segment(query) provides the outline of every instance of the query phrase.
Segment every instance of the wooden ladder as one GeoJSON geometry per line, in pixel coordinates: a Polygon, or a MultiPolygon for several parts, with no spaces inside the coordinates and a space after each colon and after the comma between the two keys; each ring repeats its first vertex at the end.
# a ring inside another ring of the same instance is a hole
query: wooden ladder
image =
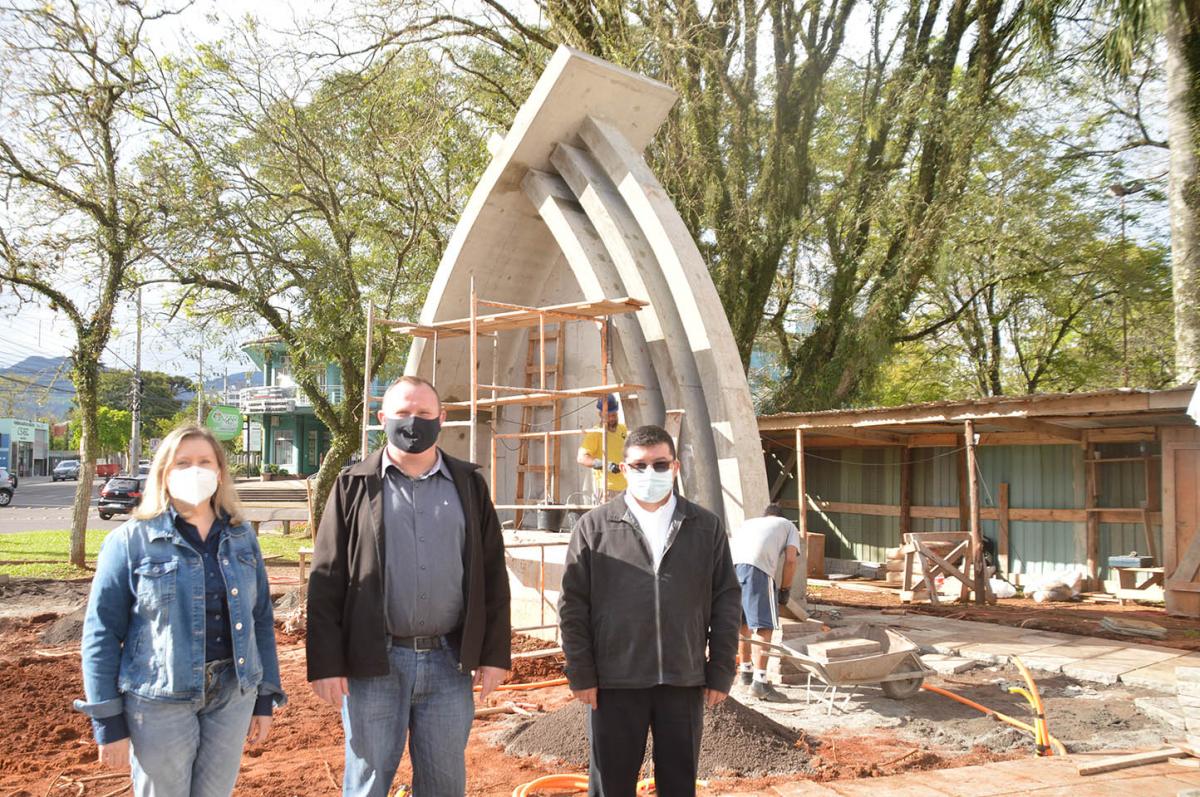
{"type": "MultiPolygon", "coordinates": [[[[530,392],[540,389],[562,390],[563,368],[564,325],[558,322],[553,336],[542,337],[547,334],[544,325],[537,331],[531,329],[527,344],[527,354],[523,386],[530,392]],[[553,362],[547,361],[546,344],[553,344],[553,362]],[[546,383],[542,384],[543,371],[546,383]]],[[[561,451],[561,437],[553,434],[548,450],[543,450],[543,463],[539,465],[529,464],[530,446],[535,440],[523,437],[519,439],[514,503],[521,504],[527,502],[525,477],[528,472],[541,474],[543,482],[542,504],[558,504],[560,492],[559,464],[561,451]]],[[[555,398],[536,404],[523,404],[521,409],[520,433],[534,432],[534,427],[550,423],[554,432],[561,431],[562,413],[562,399],[555,398]],[[538,411],[552,410],[552,417],[538,422],[538,411]]],[[[524,517],[524,510],[517,509],[513,527],[520,530],[524,517]]]]}

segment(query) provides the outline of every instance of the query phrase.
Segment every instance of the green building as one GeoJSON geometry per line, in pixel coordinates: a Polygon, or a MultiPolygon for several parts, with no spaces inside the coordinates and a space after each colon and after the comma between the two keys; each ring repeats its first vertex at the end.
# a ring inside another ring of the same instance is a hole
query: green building
{"type": "MultiPolygon", "coordinates": [[[[245,388],[238,393],[238,407],[248,420],[245,447],[247,452],[260,454],[262,465],[274,464],[283,472],[301,476],[311,475],[317,471],[331,444],[331,434],[325,425],[316,417],[310,400],[294,381],[286,348],[279,338],[273,336],[247,342],[242,348],[262,374],[262,386],[245,388]]],[[[342,374],[337,364],[329,364],[320,377],[319,384],[331,403],[340,403],[344,397],[342,374]]],[[[376,385],[372,393],[380,394],[385,387],[376,385]]]]}

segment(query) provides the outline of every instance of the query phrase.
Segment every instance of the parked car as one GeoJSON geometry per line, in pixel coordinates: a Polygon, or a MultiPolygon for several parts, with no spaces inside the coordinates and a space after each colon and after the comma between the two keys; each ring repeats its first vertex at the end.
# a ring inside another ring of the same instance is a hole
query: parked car
{"type": "Polygon", "coordinates": [[[9,475],[8,471],[4,468],[0,468],[0,507],[6,507],[11,503],[16,486],[16,478],[9,475]]]}
{"type": "Polygon", "coordinates": [[[98,463],[96,467],[96,477],[108,479],[118,476],[120,472],[120,465],[116,463],[98,463]]]}
{"type": "Polygon", "coordinates": [[[63,460],[56,465],[51,474],[53,482],[69,480],[78,480],[80,469],[80,462],[77,460],[63,460]]]}
{"type": "Polygon", "coordinates": [[[114,514],[128,514],[139,504],[145,487],[146,477],[121,475],[110,479],[101,490],[98,511],[101,518],[108,521],[114,514]]]}
{"type": "Polygon", "coordinates": [[[149,474],[152,461],[143,459],[139,461],[138,468],[138,476],[145,476],[149,474]]]}
{"type": "Polygon", "coordinates": [[[18,478],[4,467],[0,467],[0,485],[8,485],[12,490],[16,490],[18,485],[18,478]]]}

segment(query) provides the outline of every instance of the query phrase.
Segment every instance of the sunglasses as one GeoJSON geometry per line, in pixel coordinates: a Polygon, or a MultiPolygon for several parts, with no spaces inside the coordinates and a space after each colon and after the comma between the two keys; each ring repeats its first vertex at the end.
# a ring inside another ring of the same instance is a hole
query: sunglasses
{"type": "Polygon", "coordinates": [[[663,460],[659,460],[652,463],[637,462],[635,463],[625,463],[625,466],[640,473],[645,472],[648,467],[659,473],[666,473],[671,467],[674,461],[663,460]]]}

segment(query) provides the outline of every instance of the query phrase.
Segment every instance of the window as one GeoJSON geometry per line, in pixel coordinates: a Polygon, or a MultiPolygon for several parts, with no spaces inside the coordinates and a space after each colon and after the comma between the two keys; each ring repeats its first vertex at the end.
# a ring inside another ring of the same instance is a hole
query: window
{"type": "Polygon", "coordinates": [[[295,463],[294,440],[293,432],[290,430],[277,430],[275,433],[274,463],[282,467],[293,467],[295,463]]]}

